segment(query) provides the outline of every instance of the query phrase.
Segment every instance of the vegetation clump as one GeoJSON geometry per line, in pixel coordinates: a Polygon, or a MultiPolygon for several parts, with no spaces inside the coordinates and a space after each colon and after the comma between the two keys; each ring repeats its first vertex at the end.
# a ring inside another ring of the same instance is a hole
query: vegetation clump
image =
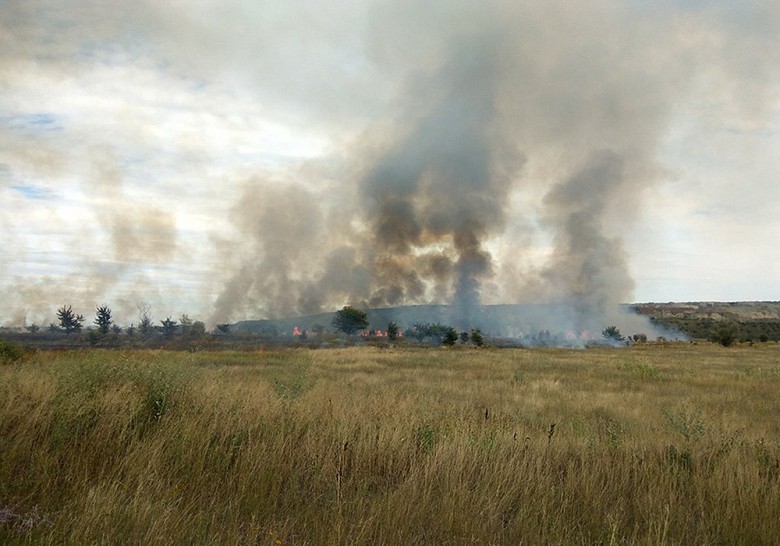
{"type": "Polygon", "coordinates": [[[85,320],[83,316],[75,313],[72,309],[72,306],[63,306],[57,310],[57,317],[60,324],[59,328],[67,334],[80,331],[85,320]]]}
{"type": "Polygon", "coordinates": [[[0,338],[0,363],[5,363],[16,362],[24,358],[25,352],[23,348],[13,343],[8,342],[0,338]]]}
{"type": "Polygon", "coordinates": [[[624,338],[619,330],[616,326],[612,325],[605,328],[602,332],[602,337],[610,342],[617,343],[623,342],[624,338]]]}
{"type": "Polygon", "coordinates": [[[344,306],[341,310],[337,311],[332,321],[333,326],[339,331],[349,335],[353,335],[362,330],[366,329],[369,325],[366,312],[351,306],[344,306]]]}

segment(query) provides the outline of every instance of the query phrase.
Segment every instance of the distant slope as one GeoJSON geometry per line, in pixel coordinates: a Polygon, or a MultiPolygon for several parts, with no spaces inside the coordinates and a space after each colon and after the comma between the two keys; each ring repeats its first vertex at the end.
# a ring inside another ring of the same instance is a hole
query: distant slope
{"type": "Polygon", "coordinates": [[[696,339],[715,339],[725,328],[734,331],[736,339],[743,341],[780,341],[780,302],[758,301],[755,302],[716,302],[652,303],[634,304],[637,311],[650,317],[654,323],[670,328],[676,328],[696,339]]]}
{"type": "MultiPolygon", "coordinates": [[[[366,309],[371,329],[386,330],[389,321],[397,323],[402,330],[410,328],[416,323],[439,323],[453,326],[460,331],[480,327],[486,335],[494,337],[517,337],[532,336],[544,331],[558,333],[578,327],[569,307],[551,304],[509,304],[482,306],[474,310],[467,316],[457,312],[454,307],[446,305],[422,305],[366,309]]],[[[232,330],[259,333],[290,335],[295,327],[307,330],[315,330],[320,327],[332,331],[332,320],[335,313],[324,313],[315,315],[291,318],[241,321],[233,325],[232,330]]],[[[640,317],[630,305],[624,305],[619,313],[629,334],[642,331],[649,334],[654,327],[645,318],[640,317]]],[[[599,325],[599,331],[606,325],[599,325]]]]}

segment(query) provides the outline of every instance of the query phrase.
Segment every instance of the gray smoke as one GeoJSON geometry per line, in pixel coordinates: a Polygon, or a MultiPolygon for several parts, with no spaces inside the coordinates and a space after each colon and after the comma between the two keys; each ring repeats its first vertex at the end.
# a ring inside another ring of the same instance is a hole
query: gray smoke
{"type": "MultiPolygon", "coordinates": [[[[481,304],[541,302],[562,327],[595,329],[622,320],[617,304],[633,300],[630,238],[635,219],[655,187],[670,177],[660,158],[672,130],[699,108],[753,127],[774,110],[780,78],[780,11],[769,1],[696,3],[595,1],[582,4],[567,1],[373,0],[328,6],[297,0],[274,5],[227,0],[219,3],[109,2],[99,7],[83,0],[7,3],[0,26],[0,83],[25,82],[14,93],[21,115],[0,115],[0,190],[4,199],[27,202],[32,191],[48,197],[39,201],[54,234],[47,238],[62,272],[55,278],[31,274],[25,267],[34,251],[12,210],[0,210],[5,246],[26,257],[0,268],[7,280],[0,289],[6,307],[43,316],[69,297],[81,313],[106,300],[133,315],[138,301],[151,301],[157,316],[191,311],[156,307],[163,292],[169,305],[184,294],[210,312],[210,323],[331,311],[347,304],[369,307],[448,303],[449,321],[460,329],[479,325],[481,304]],[[255,114],[299,134],[314,134],[326,142],[316,159],[298,163],[250,138],[255,114]],[[60,82],[76,98],[82,89],[95,100],[95,114],[77,103],[74,116],[62,115],[57,99],[46,102],[55,113],[42,115],[27,91],[60,82]],[[38,279],[29,297],[30,278],[38,279]]],[[[540,315],[521,323],[524,331],[547,323],[540,315]]]]}
{"type": "Polygon", "coordinates": [[[611,200],[622,192],[625,184],[623,158],[611,152],[597,152],[590,158],[584,168],[550,190],[543,202],[556,229],[553,255],[542,276],[552,290],[550,301],[570,306],[573,312],[572,323],[591,330],[603,326],[604,320],[632,296],[633,282],[628,272],[626,256],[621,239],[606,233],[603,218],[611,200]],[[556,294],[560,294],[560,300],[556,301],[556,294]]]}
{"type": "MultiPolygon", "coordinates": [[[[485,283],[494,281],[498,268],[488,242],[506,232],[512,192],[545,193],[539,214],[546,229],[554,235],[554,251],[547,266],[515,281],[515,301],[544,299],[571,307],[575,323],[591,325],[603,321],[608,310],[631,297],[632,284],[621,239],[609,235],[609,217],[621,207],[629,215],[625,194],[640,191],[648,176],[628,180],[653,163],[655,147],[676,73],[648,72],[641,58],[626,61],[625,56],[652,56],[654,45],[622,33],[623,48],[617,49],[602,24],[614,34],[616,21],[600,21],[601,14],[563,14],[542,45],[535,42],[539,21],[529,22],[523,9],[499,4],[478,14],[463,6],[438,4],[427,12],[381,5],[382,22],[371,50],[380,66],[405,74],[396,106],[397,118],[366,136],[367,144],[358,144],[348,160],[364,166],[341,191],[357,188],[357,200],[341,214],[354,216],[359,226],[348,234],[353,249],[348,259],[338,262],[348,279],[350,267],[360,271],[360,283],[341,282],[340,302],[331,291],[334,269],[317,279],[317,251],[309,250],[308,284],[267,287],[264,300],[275,303],[281,290],[289,290],[285,305],[270,305],[276,315],[300,311],[303,293],[318,293],[306,299],[327,309],[345,301],[374,307],[432,303],[452,303],[453,321],[461,328],[474,323],[485,283]],[[536,160],[537,173],[526,170],[527,159],[536,160]],[[583,40],[591,47],[587,53],[582,50],[583,40]]],[[[247,298],[247,291],[235,291],[231,283],[220,303],[247,298]]],[[[283,224],[264,226],[261,237],[290,231],[283,224]]],[[[286,259],[281,271],[301,271],[292,260],[286,259]]],[[[256,254],[262,263],[280,262],[262,252],[256,254]]],[[[284,204],[299,222],[292,204],[284,204]]],[[[629,221],[618,213],[619,223],[629,221]]]]}
{"type": "Polygon", "coordinates": [[[404,303],[423,303],[431,293],[450,298],[460,317],[466,318],[479,303],[480,283],[494,273],[492,258],[484,243],[487,237],[500,233],[504,227],[512,174],[497,167],[503,162],[522,163],[522,153],[518,151],[506,161],[501,155],[506,153],[501,134],[496,128],[499,47],[489,38],[470,36],[460,39],[447,60],[422,90],[415,86],[406,106],[409,112],[422,112],[418,119],[410,119],[397,141],[377,157],[368,172],[359,182],[373,256],[372,271],[379,283],[372,292],[369,303],[373,306],[389,306],[404,303]]]}
{"type": "MultiPolygon", "coordinates": [[[[465,2],[393,3],[376,4],[365,51],[379,73],[401,83],[390,109],[392,118],[368,129],[345,156],[344,180],[330,189],[341,195],[338,226],[330,224],[333,214],[318,215],[315,210],[295,211],[302,203],[273,198],[287,212],[276,220],[261,208],[253,211],[263,228],[246,230],[260,242],[279,237],[285,253],[269,253],[265,242],[256,250],[257,267],[239,266],[218,302],[218,316],[231,317],[251,312],[239,302],[250,302],[274,315],[331,310],[345,303],[374,307],[435,303],[451,303],[449,320],[462,329],[479,322],[480,303],[523,302],[548,302],[558,328],[599,330],[609,323],[637,324],[625,317],[618,304],[632,300],[634,287],[624,240],[645,193],[664,173],[656,158],[670,118],[696,76],[692,68],[700,64],[698,45],[687,36],[685,25],[672,25],[649,11],[606,2],[575,8],[569,3],[523,5],[495,1],[477,9],[465,2]],[[301,223],[325,232],[316,246],[286,240],[292,226],[301,223]],[[524,261],[525,247],[544,235],[552,241],[546,264],[524,261]],[[497,256],[490,243],[513,233],[518,243],[497,256]],[[510,205],[516,196],[534,205],[524,211],[510,205]],[[253,270],[266,279],[288,278],[287,284],[260,282],[253,270]]],[[[525,324],[526,330],[551,322],[538,317],[525,324]]],[[[321,194],[320,209],[328,210],[328,196],[321,194]]],[[[697,15],[678,11],[681,18],[697,15]]]]}

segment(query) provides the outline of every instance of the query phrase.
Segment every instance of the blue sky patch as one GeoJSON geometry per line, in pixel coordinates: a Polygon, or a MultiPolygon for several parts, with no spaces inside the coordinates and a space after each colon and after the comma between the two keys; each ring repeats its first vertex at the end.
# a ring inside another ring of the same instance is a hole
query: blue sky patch
{"type": "Polygon", "coordinates": [[[47,200],[52,197],[51,193],[48,189],[29,184],[18,184],[11,186],[11,188],[28,199],[39,200],[47,200]]]}
{"type": "Polygon", "coordinates": [[[44,112],[36,112],[32,113],[11,115],[4,116],[0,114],[0,125],[3,125],[14,131],[34,131],[38,132],[47,131],[58,131],[63,129],[59,119],[55,114],[44,112]]]}

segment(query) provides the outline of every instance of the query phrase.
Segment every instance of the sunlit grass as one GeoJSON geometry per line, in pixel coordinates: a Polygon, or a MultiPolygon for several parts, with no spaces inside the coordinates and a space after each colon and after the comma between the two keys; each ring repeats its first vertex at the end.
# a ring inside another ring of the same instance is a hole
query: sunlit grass
{"type": "Polygon", "coordinates": [[[0,367],[0,542],[11,544],[398,544],[402,543],[569,544],[772,544],[780,534],[780,349],[777,343],[727,349],[715,345],[680,344],[592,350],[382,349],[298,350],[232,353],[141,351],[42,352],[0,367]]]}

